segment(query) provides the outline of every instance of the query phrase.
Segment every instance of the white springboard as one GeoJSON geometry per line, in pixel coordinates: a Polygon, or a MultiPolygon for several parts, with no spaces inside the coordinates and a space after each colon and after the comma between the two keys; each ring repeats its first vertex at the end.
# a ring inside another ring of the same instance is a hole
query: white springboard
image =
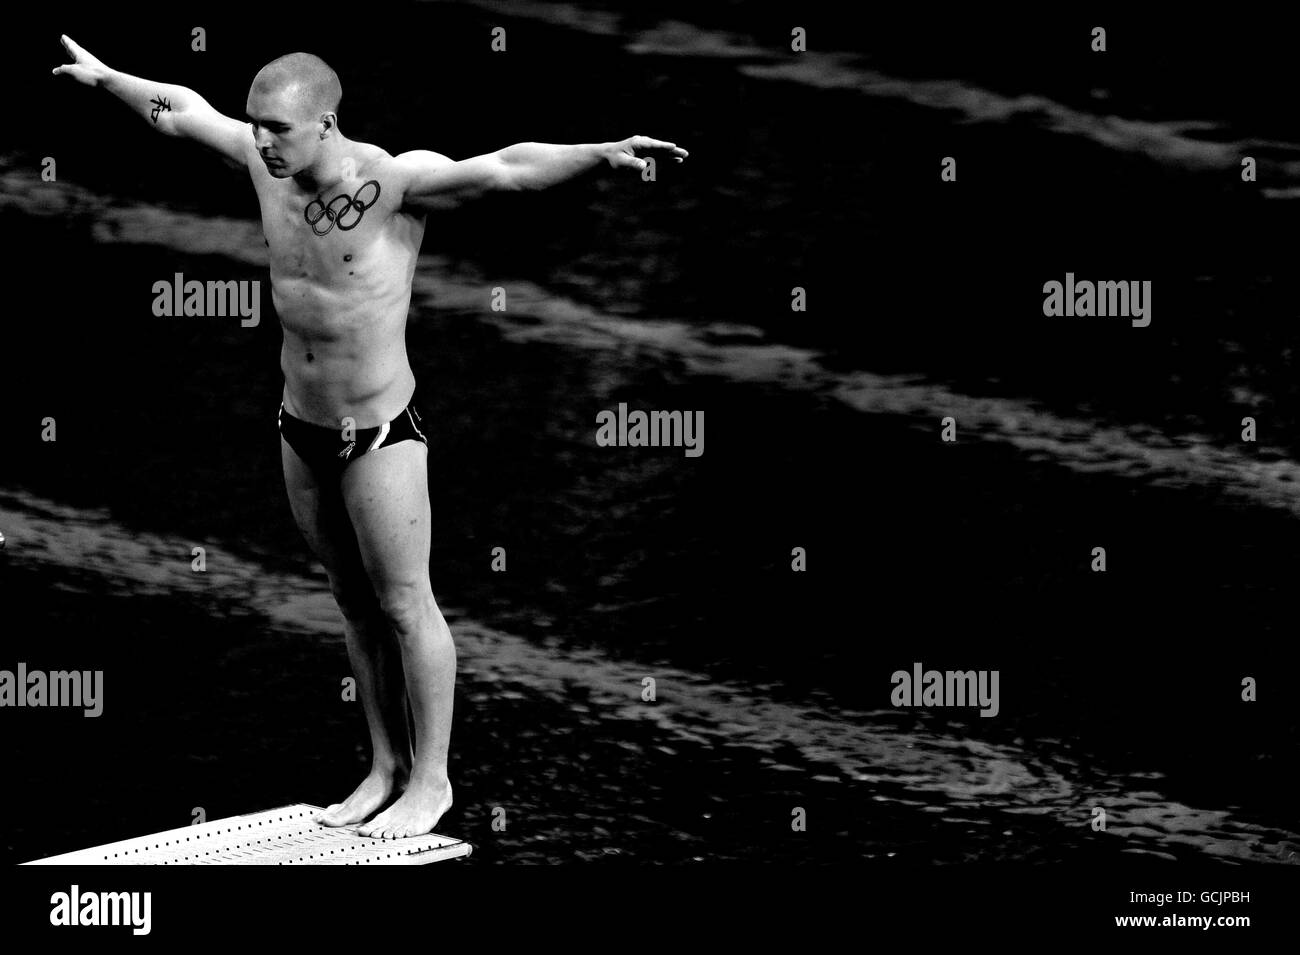
{"type": "Polygon", "coordinates": [[[465,841],[437,834],[394,840],[383,840],[359,836],[355,826],[330,828],[311,821],[320,808],[309,804],[296,804],[251,814],[224,818],[22,863],[26,865],[418,865],[468,856],[473,847],[465,841]]]}

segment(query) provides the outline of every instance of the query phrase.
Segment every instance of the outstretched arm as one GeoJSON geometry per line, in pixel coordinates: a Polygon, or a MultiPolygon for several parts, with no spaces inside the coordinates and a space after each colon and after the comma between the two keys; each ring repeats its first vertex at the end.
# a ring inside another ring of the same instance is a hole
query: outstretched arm
{"type": "Polygon", "coordinates": [[[53,75],[66,74],[87,86],[100,87],[116,96],[163,134],[190,138],[209,146],[240,165],[246,164],[253,135],[248,124],[219,113],[197,93],[185,87],[154,82],[112,70],[65,35],[61,37],[64,48],[75,62],[54,68],[53,75]]]}
{"type": "Polygon", "coordinates": [[[569,180],[594,168],[604,161],[614,168],[644,169],[648,163],[637,156],[637,151],[669,150],[678,163],[690,154],[674,144],[639,135],[620,142],[567,145],[535,143],[519,143],[495,152],[457,162],[437,153],[421,150],[406,152],[394,158],[406,175],[405,204],[422,209],[447,209],[488,192],[544,189],[569,180]]]}

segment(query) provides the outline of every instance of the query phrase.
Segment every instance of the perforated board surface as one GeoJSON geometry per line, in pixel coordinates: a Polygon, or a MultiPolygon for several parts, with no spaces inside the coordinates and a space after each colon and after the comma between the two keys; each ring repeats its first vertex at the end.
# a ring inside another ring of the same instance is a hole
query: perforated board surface
{"type": "Polygon", "coordinates": [[[329,828],[313,822],[310,816],[321,808],[308,804],[296,804],[253,814],[230,817],[36,860],[26,865],[417,865],[470,855],[472,848],[469,843],[437,834],[397,840],[382,840],[359,836],[355,826],[329,828]]]}

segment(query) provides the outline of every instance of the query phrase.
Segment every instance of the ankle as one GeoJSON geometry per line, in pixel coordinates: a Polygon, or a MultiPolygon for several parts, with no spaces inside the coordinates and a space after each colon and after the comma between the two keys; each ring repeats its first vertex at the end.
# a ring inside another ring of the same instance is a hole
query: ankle
{"type": "Polygon", "coordinates": [[[411,765],[396,761],[374,761],[369,774],[393,782],[404,783],[409,780],[411,773],[411,765]]]}
{"type": "Polygon", "coordinates": [[[440,790],[449,788],[450,784],[448,774],[444,771],[425,771],[411,776],[410,781],[411,786],[431,790],[440,790]]]}

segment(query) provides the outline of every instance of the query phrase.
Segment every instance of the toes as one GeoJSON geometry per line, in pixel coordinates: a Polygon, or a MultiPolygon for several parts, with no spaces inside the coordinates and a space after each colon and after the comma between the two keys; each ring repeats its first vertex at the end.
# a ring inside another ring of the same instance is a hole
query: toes
{"type": "Polygon", "coordinates": [[[335,824],[335,820],[339,811],[343,808],[343,804],[335,803],[317,813],[313,818],[315,821],[331,825],[335,824]]]}

